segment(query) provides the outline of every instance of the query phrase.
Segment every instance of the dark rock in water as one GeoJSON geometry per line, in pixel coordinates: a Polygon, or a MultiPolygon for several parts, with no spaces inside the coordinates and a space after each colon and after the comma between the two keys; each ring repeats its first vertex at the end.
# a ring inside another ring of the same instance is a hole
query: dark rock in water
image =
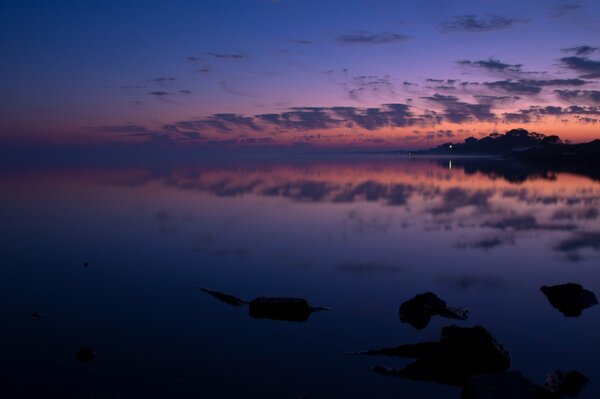
{"type": "Polygon", "coordinates": [[[422,342],[424,343],[409,344],[391,348],[386,348],[350,353],[354,355],[376,355],[393,356],[407,358],[422,358],[440,350],[440,342],[422,342]]]}
{"type": "Polygon", "coordinates": [[[557,371],[549,375],[545,383],[545,387],[557,397],[574,397],[578,395],[582,389],[586,386],[589,381],[583,374],[577,371],[563,372],[557,370],[557,371]]]}
{"type": "Polygon", "coordinates": [[[247,301],[243,300],[231,295],[222,293],[217,291],[209,290],[204,288],[200,288],[200,290],[227,304],[235,306],[240,306],[248,303],[247,301]]]}
{"type": "Polygon", "coordinates": [[[429,323],[432,316],[437,315],[448,318],[464,320],[468,318],[468,311],[460,308],[449,308],[445,301],[441,300],[437,295],[431,292],[428,292],[418,295],[400,305],[399,314],[401,321],[408,323],[417,329],[424,329],[429,323]]]}
{"type": "Polygon", "coordinates": [[[500,345],[486,329],[480,326],[465,328],[455,326],[444,327],[437,349],[430,343],[424,343],[422,347],[417,348],[413,345],[397,347],[378,351],[396,351],[396,353],[414,353],[421,356],[414,362],[402,369],[391,369],[380,367],[374,368],[377,372],[415,380],[430,381],[453,385],[460,385],[463,379],[468,376],[502,372],[507,370],[511,361],[509,353],[500,345]]]}
{"type": "Polygon", "coordinates": [[[599,303],[594,293],[583,288],[581,285],[573,283],[567,283],[567,284],[548,286],[542,286],[541,290],[548,299],[553,307],[557,309],[568,317],[576,317],[580,316],[583,310],[599,303]]]}
{"type": "Polygon", "coordinates": [[[271,297],[273,298],[259,297],[249,302],[249,315],[254,318],[262,318],[278,320],[299,321],[306,321],[314,310],[308,303],[306,300],[299,298],[271,297]]]}
{"type": "Polygon", "coordinates": [[[535,384],[526,378],[518,371],[508,371],[510,372],[472,376],[465,378],[461,398],[464,399],[535,399],[554,398],[551,392],[535,384]]]}
{"type": "Polygon", "coordinates": [[[95,356],[95,351],[93,348],[87,347],[82,347],[76,352],[75,357],[78,361],[86,363],[88,362],[92,362],[95,356]]]}
{"type": "Polygon", "coordinates": [[[32,313],[32,317],[35,318],[43,318],[43,315],[41,313],[35,312],[36,313],[32,313]]]}
{"type": "Polygon", "coordinates": [[[290,321],[306,321],[313,312],[330,309],[322,307],[311,307],[306,300],[301,298],[287,297],[259,297],[250,301],[246,301],[237,297],[219,292],[200,288],[201,291],[205,292],[223,302],[234,306],[249,305],[249,315],[253,318],[268,319],[290,321]]]}

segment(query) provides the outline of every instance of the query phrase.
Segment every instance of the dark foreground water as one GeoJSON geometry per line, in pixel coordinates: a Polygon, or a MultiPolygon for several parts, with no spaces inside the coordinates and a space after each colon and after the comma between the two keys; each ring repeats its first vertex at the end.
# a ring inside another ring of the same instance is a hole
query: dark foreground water
{"type": "Polygon", "coordinates": [[[3,168],[0,174],[0,388],[5,397],[84,398],[459,398],[459,388],[380,375],[370,370],[374,366],[403,367],[410,359],[350,356],[348,352],[438,339],[443,325],[485,326],[512,355],[512,367],[537,383],[543,383],[547,374],[557,369],[582,371],[591,381],[580,398],[600,397],[600,305],[586,309],[580,317],[564,317],[540,291],[540,286],[575,282],[600,295],[600,183],[583,176],[537,172],[503,161],[420,159],[369,156],[308,158],[297,157],[168,163],[152,166],[144,163],[3,168]],[[246,307],[229,306],[198,290],[199,286],[250,299],[260,296],[294,296],[306,298],[312,305],[330,307],[332,311],[315,313],[304,323],[250,318],[246,307]],[[471,309],[467,322],[434,317],[423,331],[399,321],[398,305],[424,291],[432,291],[452,305],[471,309]],[[75,361],[74,354],[83,345],[95,348],[97,356],[91,364],[75,361]]]}

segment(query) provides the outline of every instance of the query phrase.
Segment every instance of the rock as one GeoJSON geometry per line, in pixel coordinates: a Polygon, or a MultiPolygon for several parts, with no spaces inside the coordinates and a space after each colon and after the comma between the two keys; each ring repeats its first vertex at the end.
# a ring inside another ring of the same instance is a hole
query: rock
{"type": "Polygon", "coordinates": [[[78,361],[86,363],[91,362],[92,362],[95,356],[95,351],[93,348],[87,347],[82,347],[76,352],[75,357],[78,361]]]}
{"type": "Polygon", "coordinates": [[[570,283],[551,286],[542,286],[541,290],[548,299],[552,306],[568,317],[579,317],[584,309],[586,309],[599,303],[594,293],[583,288],[580,284],[570,283]]]}
{"type": "Polygon", "coordinates": [[[35,312],[36,313],[32,313],[32,317],[35,318],[43,318],[43,315],[41,313],[35,312]]]}
{"type": "Polygon", "coordinates": [[[400,305],[399,312],[400,320],[409,324],[418,329],[424,329],[429,323],[432,316],[439,315],[443,317],[464,320],[468,318],[468,311],[460,308],[449,308],[445,301],[441,300],[437,295],[431,292],[428,292],[418,295],[400,305]]]}
{"type": "Polygon", "coordinates": [[[535,384],[526,378],[519,371],[510,371],[508,372],[465,377],[461,399],[536,399],[553,398],[553,395],[545,389],[535,384]]]}
{"type": "Polygon", "coordinates": [[[306,321],[314,310],[305,299],[297,298],[275,297],[270,298],[264,297],[259,297],[249,302],[249,316],[255,318],[262,318],[279,320],[300,321],[306,321]]]}
{"type": "Polygon", "coordinates": [[[558,370],[548,376],[545,383],[547,389],[558,397],[574,397],[578,395],[582,389],[586,386],[589,381],[583,374],[577,371],[563,372],[558,370]]]}
{"type": "Polygon", "coordinates": [[[419,356],[417,360],[401,369],[389,369],[381,367],[374,368],[377,372],[415,380],[430,381],[453,385],[460,385],[463,379],[468,376],[502,372],[507,370],[511,361],[509,353],[500,345],[486,329],[480,326],[465,328],[454,326],[449,326],[442,329],[442,336],[436,349],[431,343],[423,343],[421,347],[411,345],[379,350],[373,354],[381,354],[398,353],[402,354],[411,353],[419,356]]]}
{"type": "Polygon", "coordinates": [[[306,300],[301,298],[287,297],[259,297],[250,301],[246,301],[228,294],[201,288],[200,290],[205,292],[223,302],[234,306],[249,305],[249,314],[251,318],[291,321],[306,321],[313,312],[330,309],[322,307],[311,307],[306,300]]]}

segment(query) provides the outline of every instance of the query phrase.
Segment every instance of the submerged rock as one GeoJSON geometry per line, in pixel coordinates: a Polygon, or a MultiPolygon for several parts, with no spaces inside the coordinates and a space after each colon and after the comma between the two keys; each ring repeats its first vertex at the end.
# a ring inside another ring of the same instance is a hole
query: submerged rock
{"type": "Polygon", "coordinates": [[[383,367],[375,367],[374,371],[381,373],[415,380],[430,381],[459,386],[465,377],[474,375],[496,373],[506,371],[510,365],[511,359],[509,354],[493,337],[486,329],[480,326],[465,328],[454,326],[443,327],[441,341],[408,345],[404,345],[394,348],[381,349],[373,351],[361,352],[361,354],[374,355],[380,354],[407,357],[415,357],[419,359],[401,369],[391,369],[383,367]]]}
{"type": "Polygon", "coordinates": [[[313,312],[324,310],[330,310],[323,307],[311,307],[306,300],[302,298],[288,297],[258,297],[250,301],[244,300],[228,294],[201,288],[200,290],[207,293],[219,300],[230,305],[239,306],[249,304],[249,315],[253,318],[278,320],[289,321],[306,321],[313,312]]]}
{"type": "Polygon", "coordinates": [[[586,309],[599,303],[594,293],[583,288],[580,284],[570,283],[565,284],[550,286],[542,286],[541,289],[542,293],[547,297],[552,306],[568,317],[579,317],[584,309],[586,309]]]}
{"type": "Polygon", "coordinates": [[[75,359],[79,361],[80,362],[89,363],[87,362],[92,362],[95,356],[95,351],[93,348],[87,347],[81,347],[75,354],[75,359]]]}
{"type": "Polygon", "coordinates": [[[448,307],[445,301],[441,300],[437,295],[431,292],[427,292],[418,295],[400,305],[399,312],[400,320],[409,324],[418,329],[423,329],[429,324],[431,317],[437,315],[448,318],[463,320],[468,319],[468,310],[460,308],[456,308],[448,307]]]}
{"type": "Polygon", "coordinates": [[[589,381],[590,380],[581,373],[577,371],[563,372],[558,370],[548,376],[545,383],[545,387],[557,397],[574,397],[578,395],[582,389],[586,386],[589,381]]]}
{"type": "Polygon", "coordinates": [[[461,398],[464,399],[542,399],[546,398],[550,399],[555,397],[549,391],[537,385],[526,378],[518,371],[508,371],[510,372],[472,376],[465,378],[461,398]]]}

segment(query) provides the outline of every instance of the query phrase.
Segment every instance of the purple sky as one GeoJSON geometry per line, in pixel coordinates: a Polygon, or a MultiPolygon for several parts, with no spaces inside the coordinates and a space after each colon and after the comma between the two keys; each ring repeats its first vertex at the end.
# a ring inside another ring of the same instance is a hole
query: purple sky
{"type": "Polygon", "coordinates": [[[313,145],[337,147],[417,148],[521,127],[577,141],[597,139],[600,114],[600,3],[589,0],[479,1],[432,0],[416,2],[384,0],[356,1],[267,0],[169,1],[105,1],[52,1],[4,2],[0,7],[2,40],[0,142],[82,142],[99,143],[122,142],[193,145],[313,145]]]}

